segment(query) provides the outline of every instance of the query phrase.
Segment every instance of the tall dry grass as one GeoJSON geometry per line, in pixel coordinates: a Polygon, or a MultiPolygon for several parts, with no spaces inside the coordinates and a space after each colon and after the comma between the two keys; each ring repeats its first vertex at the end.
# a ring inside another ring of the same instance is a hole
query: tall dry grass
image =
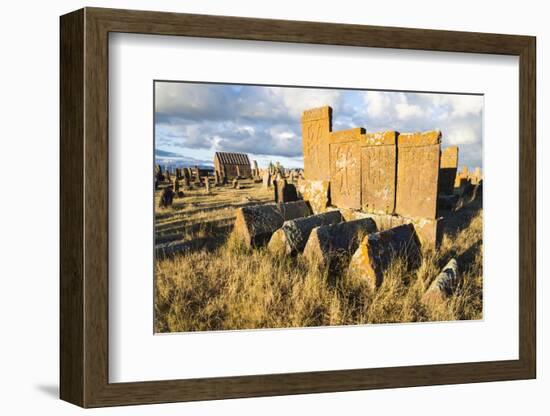
{"type": "Polygon", "coordinates": [[[302,257],[276,256],[264,249],[247,250],[231,237],[219,248],[213,252],[199,251],[160,260],[156,262],[155,327],[156,332],[173,332],[340,325],[481,319],[482,315],[482,211],[475,216],[467,227],[453,235],[446,235],[437,251],[424,250],[421,263],[417,269],[409,270],[402,259],[396,259],[385,274],[382,286],[375,291],[370,290],[366,282],[345,272],[331,279],[327,270],[310,267],[302,257]],[[458,258],[462,280],[455,294],[446,303],[425,305],[421,301],[422,294],[451,257],[458,258]]]}

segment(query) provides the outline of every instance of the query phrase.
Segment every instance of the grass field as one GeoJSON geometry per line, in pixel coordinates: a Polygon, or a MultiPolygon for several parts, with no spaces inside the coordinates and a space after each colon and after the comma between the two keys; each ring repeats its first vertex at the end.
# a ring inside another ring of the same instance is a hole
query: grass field
{"type": "MultiPolygon", "coordinates": [[[[237,207],[273,201],[272,190],[266,190],[251,181],[240,181],[244,189],[233,189],[229,187],[212,187],[209,195],[201,188],[186,192],[186,197],[175,199],[173,207],[156,209],[155,332],[173,332],[338,325],[482,319],[482,210],[473,208],[465,208],[467,222],[458,231],[445,234],[438,251],[424,250],[420,268],[408,271],[403,261],[396,259],[384,277],[384,282],[378,290],[372,292],[366,283],[343,272],[334,283],[329,283],[327,270],[310,267],[303,257],[276,256],[264,249],[246,250],[229,234],[237,207]],[[453,296],[445,303],[425,305],[421,302],[422,294],[452,256],[457,257],[463,281],[453,296]]],[[[155,205],[157,207],[161,191],[157,191],[155,205]]]]}

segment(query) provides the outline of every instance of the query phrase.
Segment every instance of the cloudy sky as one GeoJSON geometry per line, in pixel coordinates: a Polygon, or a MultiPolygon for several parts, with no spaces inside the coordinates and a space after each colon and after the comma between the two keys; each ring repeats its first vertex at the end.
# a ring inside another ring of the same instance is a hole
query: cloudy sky
{"type": "Polygon", "coordinates": [[[251,159],[256,159],[261,167],[266,166],[271,161],[280,161],[285,167],[302,167],[302,152],[300,118],[305,109],[329,105],[333,107],[333,131],[362,126],[369,132],[388,130],[407,132],[438,129],[442,131],[442,146],[459,145],[459,164],[473,168],[482,164],[482,122],[483,96],[444,94],[280,87],[172,82],[155,82],[155,152],[158,163],[212,164],[214,151],[230,151],[248,153],[251,159]]]}

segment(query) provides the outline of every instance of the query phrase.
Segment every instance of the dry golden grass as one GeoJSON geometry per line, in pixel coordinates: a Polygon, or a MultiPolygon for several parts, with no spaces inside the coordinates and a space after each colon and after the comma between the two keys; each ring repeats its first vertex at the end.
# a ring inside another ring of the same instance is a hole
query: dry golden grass
{"type": "MultiPolygon", "coordinates": [[[[422,262],[417,269],[407,270],[403,261],[397,259],[385,274],[382,286],[377,291],[371,291],[365,282],[344,272],[331,284],[327,270],[311,269],[302,257],[276,256],[264,249],[247,250],[231,237],[215,250],[201,250],[156,260],[155,332],[173,332],[338,325],[480,319],[482,315],[482,212],[480,211],[465,229],[453,235],[446,235],[437,252],[424,250],[422,262]],[[421,301],[422,294],[452,256],[458,258],[463,280],[455,294],[446,303],[425,305],[421,301]]],[[[203,215],[220,219],[221,213],[209,211],[203,215]]],[[[183,208],[176,206],[172,215],[180,215],[183,208]]],[[[255,188],[249,192],[263,193],[255,188]]],[[[190,202],[197,205],[201,201],[190,202]]],[[[269,199],[267,192],[263,197],[269,199]]]]}

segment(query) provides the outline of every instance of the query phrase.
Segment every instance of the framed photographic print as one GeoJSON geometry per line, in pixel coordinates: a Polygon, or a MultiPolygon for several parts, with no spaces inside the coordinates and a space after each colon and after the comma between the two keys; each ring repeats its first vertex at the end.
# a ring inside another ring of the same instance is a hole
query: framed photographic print
{"type": "Polygon", "coordinates": [[[61,399],[86,407],[311,393],[535,378],[536,374],[535,293],[535,159],[535,37],[90,8],[61,16],[61,399]]]}

